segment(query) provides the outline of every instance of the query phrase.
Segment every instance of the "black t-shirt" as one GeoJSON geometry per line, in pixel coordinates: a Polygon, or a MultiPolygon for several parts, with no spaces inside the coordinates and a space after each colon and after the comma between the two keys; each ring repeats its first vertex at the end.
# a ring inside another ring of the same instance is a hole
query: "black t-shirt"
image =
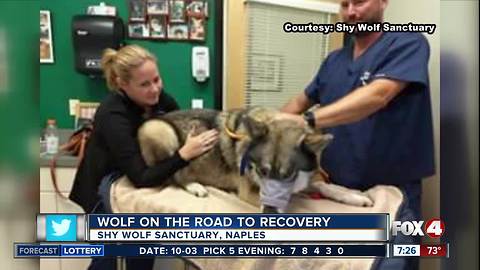
{"type": "MultiPolygon", "coordinates": [[[[94,128],[86,147],[85,155],[77,171],[71,193],[70,199],[80,204],[87,213],[91,212],[98,200],[97,189],[103,177],[113,172],[125,174],[136,187],[147,187],[159,185],[188,163],[181,158],[177,152],[171,157],[161,161],[151,167],[147,166],[142,156],[137,138],[137,130],[145,121],[144,110],[127,97],[123,92],[112,92],[101,103],[95,115],[94,122],[94,128]]],[[[159,100],[159,103],[152,107],[152,116],[157,115],[180,109],[178,105],[174,99],[162,90],[159,100]]]]}

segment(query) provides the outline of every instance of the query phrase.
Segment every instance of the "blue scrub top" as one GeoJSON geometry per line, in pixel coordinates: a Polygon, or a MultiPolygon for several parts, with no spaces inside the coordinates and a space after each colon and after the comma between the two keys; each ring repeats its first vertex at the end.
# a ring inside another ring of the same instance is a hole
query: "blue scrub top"
{"type": "Polygon", "coordinates": [[[386,184],[401,185],[434,174],[434,160],[432,118],[428,73],[429,46],[425,37],[419,33],[400,33],[386,32],[357,59],[353,60],[353,43],[331,53],[323,63],[315,78],[305,89],[305,93],[312,102],[324,105],[332,103],[361,86],[369,83],[378,78],[387,78],[408,82],[408,86],[385,107],[362,121],[324,129],[335,137],[322,154],[321,165],[330,175],[334,182],[353,188],[367,188],[376,184],[386,184]]]}

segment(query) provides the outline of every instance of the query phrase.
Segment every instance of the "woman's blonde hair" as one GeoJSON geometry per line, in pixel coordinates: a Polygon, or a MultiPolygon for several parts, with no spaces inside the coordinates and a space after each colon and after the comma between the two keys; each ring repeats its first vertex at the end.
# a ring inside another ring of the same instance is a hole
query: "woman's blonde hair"
{"type": "Polygon", "coordinates": [[[147,50],[137,45],[128,45],[123,47],[117,51],[109,48],[104,50],[101,63],[107,85],[110,90],[120,90],[117,81],[117,77],[128,83],[131,78],[131,70],[140,66],[147,60],[157,61],[154,55],[147,50]]]}

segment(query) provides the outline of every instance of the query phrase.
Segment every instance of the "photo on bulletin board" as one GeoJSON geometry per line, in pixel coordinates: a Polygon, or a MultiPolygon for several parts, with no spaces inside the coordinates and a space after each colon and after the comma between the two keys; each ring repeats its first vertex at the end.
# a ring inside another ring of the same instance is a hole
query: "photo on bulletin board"
{"type": "Polygon", "coordinates": [[[201,41],[205,40],[206,31],[205,30],[205,19],[201,17],[190,17],[189,20],[190,40],[197,40],[201,41]]]}
{"type": "Polygon", "coordinates": [[[145,0],[129,0],[129,21],[136,22],[143,22],[145,21],[146,11],[146,4],[145,0]]]}
{"type": "Polygon", "coordinates": [[[167,15],[168,13],[168,1],[166,0],[147,0],[147,14],[150,15],[167,15]]]}
{"type": "Polygon", "coordinates": [[[181,0],[171,0],[170,3],[170,14],[169,12],[170,22],[177,23],[182,23],[186,21],[185,18],[185,1],[181,0]]]}
{"type": "Polygon", "coordinates": [[[192,0],[188,6],[187,7],[187,14],[188,16],[203,17],[207,17],[207,2],[206,2],[202,0],[192,0]]]}
{"type": "Polygon", "coordinates": [[[147,23],[137,22],[139,23],[129,23],[128,27],[129,37],[132,38],[148,38],[150,35],[149,24],[147,23]]]}
{"type": "Polygon", "coordinates": [[[150,31],[150,37],[154,39],[162,39],[166,38],[167,33],[166,28],[166,17],[164,16],[151,16],[149,17],[150,31]]]}
{"type": "Polygon", "coordinates": [[[187,40],[188,38],[188,25],[186,24],[169,24],[168,27],[168,38],[174,40],[187,40]]]}
{"type": "Polygon", "coordinates": [[[40,63],[54,63],[53,50],[52,35],[51,22],[50,11],[42,10],[40,12],[40,63]]]}

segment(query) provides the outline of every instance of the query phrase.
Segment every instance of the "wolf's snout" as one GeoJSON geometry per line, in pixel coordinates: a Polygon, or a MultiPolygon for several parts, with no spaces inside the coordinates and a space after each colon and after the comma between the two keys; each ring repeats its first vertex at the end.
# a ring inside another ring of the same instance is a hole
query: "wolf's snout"
{"type": "Polygon", "coordinates": [[[261,165],[259,168],[259,173],[262,177],[266,177],[269,176],[270,172],[271,169],[269,165],[261,165]]]}

